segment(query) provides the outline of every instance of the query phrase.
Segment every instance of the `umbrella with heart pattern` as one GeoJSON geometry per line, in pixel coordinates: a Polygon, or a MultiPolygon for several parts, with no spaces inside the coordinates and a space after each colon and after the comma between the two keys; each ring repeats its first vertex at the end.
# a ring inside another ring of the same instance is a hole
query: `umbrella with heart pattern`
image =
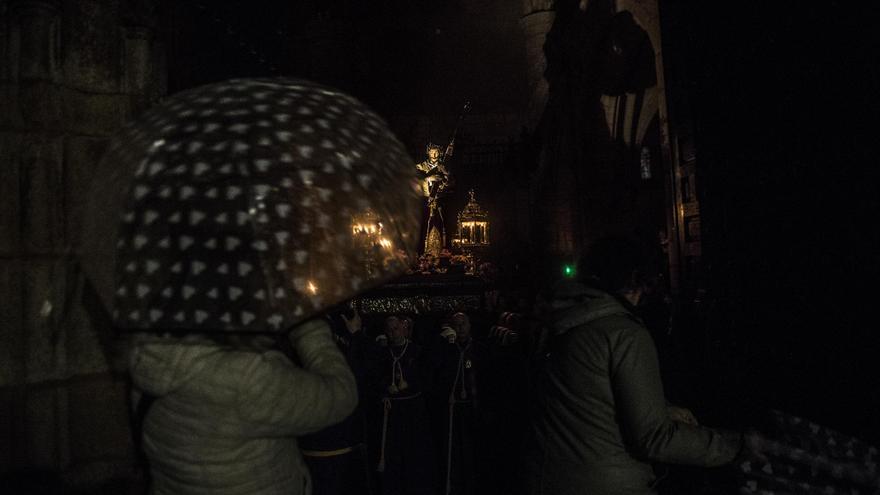
{"type": "Polygon", "coordinates": [[[120,131],[98,166],[88,202],[81,253],[85,269],[118,329],[134,331],[279,332],[406,270],[417,242],[420,201],[413,161],[380,118],[352,96],[311,82],[292,79],[238,79],[204,86],[174,95],[120,131]],[[381,232],[367,250],[351,222],[367,211],[380,221],[381,232]]]}

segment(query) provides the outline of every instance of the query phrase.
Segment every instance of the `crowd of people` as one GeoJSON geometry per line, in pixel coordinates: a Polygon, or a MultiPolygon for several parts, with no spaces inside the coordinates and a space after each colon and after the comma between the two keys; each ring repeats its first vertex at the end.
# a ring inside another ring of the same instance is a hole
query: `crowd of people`
{"type": "Polygon", "coordinates": [[[545,300],[523,307],[498,307],[469,315],[460,311],[438,320],[400,314],[371,318],[371,326],[350,306],[327,315],[335,340],[355,374],[358,385],[359,407],[344,423],[299,440],[314,481],[314,493],[446,494],[651,493],[655,479],[652,462],[718,466],[757,456],[755,437],[736,432],[710,429],[699,425],[691,411],[665,401],[655,346],[640,317],[639,303],[644,285],[638,274],[640,259],[628,240],[607,240],[592,251],[595,261],[585,260],[581,269],[592,276],[561,282],[545,300]]]}
{"type": "Polygon", "coordinates": [[[401,314],[364,318],[352,307],[327,314],[336,342],[354,373],[358,386],[359,406],[346,420],[321,432],[301,438],[300,445],[313,477],[315,493],[378,493],[397,494],[490,493],[513,474],[519,440],[516,435],[525,419],[525,393],[510,384],[524,382],[524,353],[516,316],[509,312],[499,315],[497,323],[487,328],[485,313],[474,318],[463,312],[455,312],[438,323],[433,319],[401,314]]]}
{"type": "MultiPolygon", "coordinates": [[[[235,80],[185,92],[160,106],[123,133],[102,162],[89,210],[93,247],[84,251],[85,268],[115,327],[130,337],[125,350],[133,391],[136,444],[146,457],[150,494],[347,494],[420,495],[481,494],[520,495],[656,494],[655,462],[705,466],[746,466],[764,460],[768,443],[759,434],[703,427],[688,409],[670,404],[665,396],[656,346],[644,322],[663,318],[645,313],[644,296],[649,287],[644,253],[631,239],[599,239],[579,262],[577,279],[565,279],[529,304],[504,305],[512,287],[493,286],[482,312],[451,312],[439,321],[415,314],[360,315],[351,305],[328,311],[328,300],[354,299],[380,282],[405,273],[415,254],[388,248],[378,264],[346,236],[354,211],[373,210],[389,227],[385,245],[412,249],[417,223],[415,178],[403,148],[380,118],[349,96],[302,80],[235,80]],[[243,121],[223,127],[212,119],[217,107],[243,121]],[[296,158],[288,142],[296,137],[296,158]],[[104,260],[115,251],[115,266],[104,260]]],[[[874,474],[847,460],[828,462],[824,453],[816,470],[847,473],[857,483],[874,483],[874,474]]],[[[866,464],[876,452],[866,449],[866,464]]]]}

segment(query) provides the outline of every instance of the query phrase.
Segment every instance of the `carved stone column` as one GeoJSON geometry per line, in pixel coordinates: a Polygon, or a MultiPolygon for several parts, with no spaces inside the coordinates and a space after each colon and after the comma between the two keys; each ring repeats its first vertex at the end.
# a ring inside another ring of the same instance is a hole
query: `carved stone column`
{"type": "Polygon", "coordinates": [[[122,92],[131,96],[132,115],[136,115],[157,101],[164,92],[164,60],[160,44],[157,39],[158,20],[155,2],[148,0],[123,0],[124,39],[122,73],[122,92]]]}
{"type": "Polygon", "coordinates": [[[543,75],[547,64],[544,52],[544,42],[555,18],[555,12],[553,8],[554,0],[523,0],[523,14],[520,22],[526,38],[527,81],[529,92],[529,102],[524,123],[529,130],[533,130],[541,116],[546,105],[548,94],[548,84],[543,75]]]}
{"type": "Polygon", "coordinates": [[[18,90],[11,101],[13,114],[31,125],[42,128],[57,126],[61,118],[61,98],[57,88],[52,85],[61,80],[60,61],[60,10],[57,2],[45,0],[29,0],[11,4],[10,12],[12,20],[9,52],[10,56],[11,80],[18,83],[18,90]]]}
{"type": "Polygon", "coordinates": [[[123,77],[123,92],[130,94],[131,108],[132,115],[136,115],[150,106],[155,100],[155,79],[156,59],[153,48],[154,29],[143,26],[125,26],[123,77]]]}
{"type": "Polygon", "coordinates": [[[33,79],[51,81],[57,81],[59,77],[59,65],[58,60],[60,48],[60,9],[57,1],[47,0],[27,0],[12,3],[10,10],[14,20],[13,29],[12,44],[18,59],[17,72],[12,79],[33,79]]]}

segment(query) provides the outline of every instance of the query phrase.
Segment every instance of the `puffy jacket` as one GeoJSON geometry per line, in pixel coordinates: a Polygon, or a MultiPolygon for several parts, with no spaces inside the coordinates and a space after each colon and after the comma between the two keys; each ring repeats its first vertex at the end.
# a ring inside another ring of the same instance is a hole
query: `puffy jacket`
{"type": "Polygon", "coordinates": [[[143,446],[150,463],[153,494],[311,494],[310,479],[297,445],[296,436],[312,432],[343,420],[357,404],[355,381],[343,357],[331,339],[329,327],[322,320],[313,320],[298,327],[290,337],[300,365],[295,364],[280,352],[236,349],[205,341],[189,342],[178,339],[153,339],[135,344],[130,357],[130,371],[136,388],[155,397],[143,423],[143,446]]]}
{"type": "Polygon", "coordinates": [[[529,485],[532,494],[585,494],[596,495],[652,493],[653,473],[650,461],[705,466],[719,466],[730,462],[735,458],[741,443],[740,434],[670,421],[660,378],[656,351],[649,333],[639,320],[619,301],[610,294],[572,283],[560,287],[553,304],[555,310],[550,319],[550,336],[544,369],[538,382],[531,448],[527,456],[529,485]]]}

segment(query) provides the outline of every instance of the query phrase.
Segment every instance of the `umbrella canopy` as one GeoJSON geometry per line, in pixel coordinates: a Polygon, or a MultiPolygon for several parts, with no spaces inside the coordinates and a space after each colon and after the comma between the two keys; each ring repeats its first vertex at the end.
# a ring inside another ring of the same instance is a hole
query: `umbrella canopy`
{"type": "Polygon", "coordinates": [[[420,209],[419,188],[411,158],[379,117],[350,95],[306,81],[287,79],[240,79],[204,86],[174,95],[122,130],[112,142],[97,169],[87,208],[81,254],[85,270],[119,330],[281,332],[333,305],[402,273],[415,253],[420,209]],[[353,225],[353,219],[369,210],[379,221],[367,240],[353,225]]]}
{"type": "Polygon", "coordinates": [[[774,410],[770,415],[771,420],[764,434],[763,454],[767,457],[767,462],[759,461],[743,462],[737,466],[740,480],[739,494],[753,493],[766,495],[799,493],[823,495],[846,494],[880,494],[880,474],[877,448],[859,439],[839,432],[800,417],[774,410]]]}

